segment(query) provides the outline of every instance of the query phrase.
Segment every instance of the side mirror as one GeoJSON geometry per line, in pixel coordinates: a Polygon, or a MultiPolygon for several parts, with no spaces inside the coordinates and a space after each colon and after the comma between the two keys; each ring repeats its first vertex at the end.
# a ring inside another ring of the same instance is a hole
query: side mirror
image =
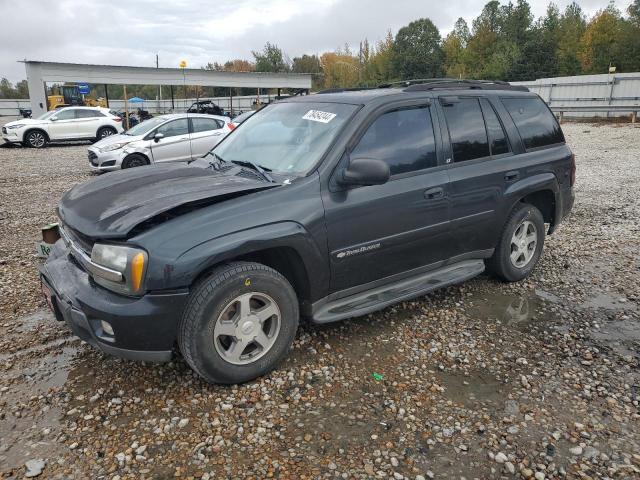
{"type": "Polygon", "coordinates": [[[57,117],[53,116],[55,117],[51,117],[49,120],[54,122],[58,120],[57,117]]]}
{"type": "Polygon", "coordinates": [[[163,133],[157,132],[159,133],[155,133],[154,138],[153,136],[154,142],[158,143],[161,139],[165,137],[163,133]]]}
{"type": "Polygon", "coordinates": [[[358,185],[363,186],[384,184],[390,179],[390,171],[387,163],[377,159],[367,158],[356,158],[351,160],[350,164],[342,173],[341,178],[337,182],[343,185],[358,185]]]}

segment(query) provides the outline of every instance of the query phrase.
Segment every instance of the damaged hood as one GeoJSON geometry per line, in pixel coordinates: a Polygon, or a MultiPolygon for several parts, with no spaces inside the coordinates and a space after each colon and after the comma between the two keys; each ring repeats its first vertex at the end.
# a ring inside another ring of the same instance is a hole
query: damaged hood
{"type": "MultiPolygon", "coordinates": [[[[137,225],[158,215],[180,206],[221,201],[227,198],[275,187],[281,185],[257,179],[239,176],[229,172],[225,173],[197,166],[169,165],[154,165],[104,174],[96,179],[76,186],[63,196],[58,207],[58,214],[63,223],[82,234],[95,239],[120,238],[125,237],[137,225]]],[[[234,168],[236,174],[240,169],[234,168]]]]}

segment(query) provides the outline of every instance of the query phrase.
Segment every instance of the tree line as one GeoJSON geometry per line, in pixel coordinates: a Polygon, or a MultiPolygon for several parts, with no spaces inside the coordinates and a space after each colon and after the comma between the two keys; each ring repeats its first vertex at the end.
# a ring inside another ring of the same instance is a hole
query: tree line
{"type": "MultiPolygon", "coordinates": [[[[548,5],[545,15],[535,19],[528,2],[524,0],[502,4],[497,0],[488,1],[470,26],[460,17],[445,38],[430,18],[420,18],[399,29],[395,36],[389,31],[383,39],[373,43],[364,38],[355,49],[347,44],[335,50],[320,54],[305,54],[292,59],[277,45],[269,42],[259,51],[252,51],[252,60],[240,59],[210,63],[202,67],[207,70],[309,73],[313,74],[313,89],[342,87],[373,86],[399,80],[440,77],[504,80],[508,81],[531,80],[544,77],[605,73],[614,67],[616,72],[640,71],[640,0],[636,0],[622,13],[612,1],[589,19],[578,3],[574,2],[561,11],[553,2],[548,5]]],[[[173,86],[175,98],[219,96],[229,95],[229,88],[173,86]]],[[[26,98],[26,80],[13,85],[4,77],[0,82],[0,98],[26,98]]],[[[130,95],[154,100],[157,94],[157,86],[131,85],[126,88],[130,95]]],[[[122,85],[109,85],[109,98],[123,98],[122,85]]],[[[255,89],[233,89],[233,95],[256,94],[255,89]]],[[[104,87],[96,86],[91,96],[104,96],[104,87]]],[[[163,98],[169,96],[165,88],[163,98]]]]}

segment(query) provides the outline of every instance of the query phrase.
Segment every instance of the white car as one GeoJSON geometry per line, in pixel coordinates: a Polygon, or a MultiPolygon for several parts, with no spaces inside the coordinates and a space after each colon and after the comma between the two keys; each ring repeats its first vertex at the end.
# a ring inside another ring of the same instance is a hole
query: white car
{"type": "Polygon", "coordinates": [[[66,107],[55,110],[49,111],[34,119],[26,118],[7,123],[2,128],[2,137],[5,142],[16,143],[35,148],[44,148],[49,142],[75,140],[99,140],[123,131],[122,118],[115,112],[106,108],[98,107],[66,107]]]}
{"type": "Polygon", "coordinates": [[[146,165],[151,163],[170,162],[185,162],[202,157],[232,130],[229,117],[204,114],[169,114],[154,117],[135,126],[120,135],[116,135],[97,142],[88,149],[88,159],[93,170],[107,171],[146,165]]]}

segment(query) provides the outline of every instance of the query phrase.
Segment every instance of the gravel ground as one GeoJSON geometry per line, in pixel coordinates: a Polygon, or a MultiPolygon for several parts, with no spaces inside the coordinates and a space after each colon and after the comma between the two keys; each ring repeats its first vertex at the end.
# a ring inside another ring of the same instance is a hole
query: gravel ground
{"type": "Polygon", "coordinates": [[[181,360],[158,366],[109,358],[78,342],[47,312],[39,296],[34,251],[41,225],[55,220],[55,204],[64,191],[89,177],[85,146],[52,147],[45,150],[0,149],[0,216],[3,234],[0,238],[0,479],[39,474],[39,478],[141,479],[146,478],[457,478],[640,478],[640,273],[639,252],[640,130],[629,126],[566,124],[564,130],[578,162],[577,203],[571,216],[548,241],[541,262],[530,280],[509,286],[484,277],[360,318],[322,327],[302,326],[289,358],[269,376],[241,386],[209,386],[196,377],[181,360]]]}

